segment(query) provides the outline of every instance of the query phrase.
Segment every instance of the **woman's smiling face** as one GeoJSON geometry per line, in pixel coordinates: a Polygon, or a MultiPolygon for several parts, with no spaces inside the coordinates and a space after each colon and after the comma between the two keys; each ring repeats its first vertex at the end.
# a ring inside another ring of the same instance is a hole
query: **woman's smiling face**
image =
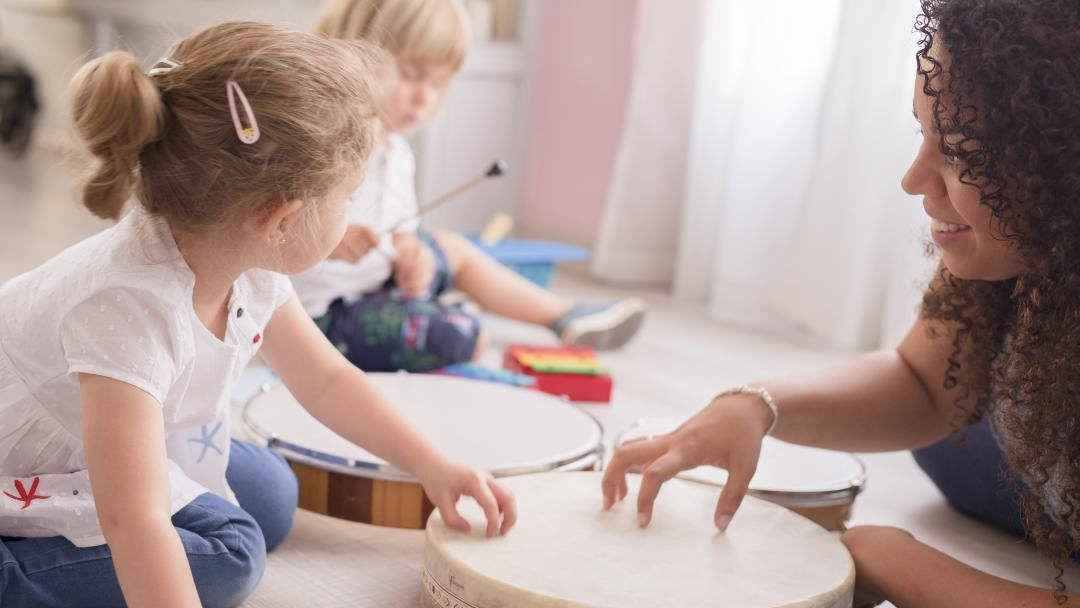
{"type": "Polygon", "coordinates": [[[962,183],[960,177],[964,167],[960,159],[944,155],[939,147],[940,135],[933,126],[933,99],[923,91],[926,75],[917,76],[914,97],[914,110],[924,138],[915,158],[902,180],[902,187],[909,195],[922,195],[924,210],[930,218],[932,239],[941,250],[944,264],[954,276],[965,279],[1002,280],[1017,276],[1023,268],[1023,263],[1014,243],[1004,239],[989,206],[980,203],[980,190],[974,186],[962,183]]]}

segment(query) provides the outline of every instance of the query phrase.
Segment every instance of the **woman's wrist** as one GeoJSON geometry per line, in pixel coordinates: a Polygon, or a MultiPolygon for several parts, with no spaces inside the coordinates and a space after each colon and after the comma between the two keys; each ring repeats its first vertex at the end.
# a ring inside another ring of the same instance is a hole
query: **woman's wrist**
{"type": "Polygon", "coordinates": [[[768,391],[761,387],[742,385],[721,392],[714,398],[714,402],[731,399],[745,404],[746,411],[752,413],[754,417],[760,424],[763,436],[771,434],[777,424],[779,416],[778,406],[768,391]]]}

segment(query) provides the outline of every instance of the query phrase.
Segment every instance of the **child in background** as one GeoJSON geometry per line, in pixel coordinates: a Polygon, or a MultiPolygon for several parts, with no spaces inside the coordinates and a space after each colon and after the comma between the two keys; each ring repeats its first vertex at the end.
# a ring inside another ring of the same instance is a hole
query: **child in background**
{"type": "Polygon", "coordinates": [[[515,521],[514,499],[488,475],[451,461],[405,420],[365,376],[340,355],[305,314],[285,274],[302,272],[323,258],[342,240],[347,195],[354,190],[374,140],[373,49],[256,23],[236,22],[212,26],[178,43],[146,74],[128,53],[113,52],[84,66],[72,84],[75,125],[100,163],[84,189],[84,204],[98,216],[116,218],[133,190],[139,204],[116,225],[68,249],[40,267],[0,285],[0,605],[9,608],[45,606],[235,606],[251,592],[262,577],[266,553],[287,534],[296,502],[296,484],[285,463],[264,448],[229,442],[229,388],[257,350],[312,415],[348,439],[416,475],[451,526],[468,529],[454,506],[461,495],[473,496],[485,509],[488,535],[506,531],[515,521]]]}
{"type": "Polygon", "coordinates": [[[390,86],[383,111],[383,132],[360,188],[349,198],[349,230],[328,260],[293,280],[303,304],[332,342],[358,366],[368,371],[423,371],[476,359],[481,353],[484,339],[478,320],[460,309],[439,304],[438,297],[451,288],[463,292],[485,309],[510,318],[551,328],[563,343],[617,349],[631,339],[640,326],[645,309],[642,301],[632,298],[609,304],[578,303],[544,290],[491,259],[468,240],[451,231],[418,231],[418,221],[408,222],[394,234],[381,239],[379,234],[416,215],[418,209],[414,183],[415,162],[404,136],[432,118],[446,90],[464,61],[469,41],[467,23],[453,0],[333,0],[325,9],[315,28],[317,34],[332,38],[368,41],[391,53],[399,78],[390,86]]]}

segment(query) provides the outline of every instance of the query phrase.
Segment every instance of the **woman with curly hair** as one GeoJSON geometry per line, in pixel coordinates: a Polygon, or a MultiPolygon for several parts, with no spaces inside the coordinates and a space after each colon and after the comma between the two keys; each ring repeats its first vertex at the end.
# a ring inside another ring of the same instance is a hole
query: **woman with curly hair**
{"type": "MultiPolygon", "coordinates": [[[[1012,474],[1026,533],[1054,563],[1057,586],[1048,590],[1017,584],[974,569],[891,527],[855,527],[842,537],[854,557],[857,574],[856,606],[887,600],[904,607],[1001,607],[1061,605],[1078,601],[1062,584],[1063,565],[1080,547],[1080,256],[1080,3],[1076,0],[923,0],[916,27],[921,34],[913,108],[924,140],[901,184],[907,193],[921,197],[941,264],[926,292],[917,322],[897,348],[867,354],[836,368],[804,377],[776,379],[725,391],[673,433],[620,447],[604,477],[603,492],[606,507],[626,496],[625,471],[634,466],[644,470],[638,501],[639,524],[648,525],[660,485],[681,470],[708,463],[730,471],[715,511],[716,526],[725,530],[741,501],[757,465],[762,437],[768,434],[793,443],[857,452],[923,448],[956,433],[991,429],[990,450],[999,451],[1012,474]]],[[[1009,491],[989,468],[981,484],[989,495],[1009,491]]]]}

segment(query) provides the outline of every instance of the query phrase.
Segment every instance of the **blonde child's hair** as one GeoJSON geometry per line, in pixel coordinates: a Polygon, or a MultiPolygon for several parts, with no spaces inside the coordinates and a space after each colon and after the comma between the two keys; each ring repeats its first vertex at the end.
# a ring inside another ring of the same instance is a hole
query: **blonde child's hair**
{"type": "Polygon", "coordinates": [[[329,0],[315,26],[314,32],[321,36],[338,39],[361,40],[374,44],[403,59],[425,65],[450,65],[455,71],[461,68],[468,51],[470,35],[466,19],[456,0],[329,0]]]}
{"type": "Polygon", "coordinates": [[[295,200],[302,200],[309,210],[368,158],[374,143],[379,86],[375,79],[382,53],[363,43],[338,41],[255,22],[227,22],[205,28],[171,47],[167,56],[180,65],[149,77],[130,53],[112,52],[85,65],[71,82],[71,98],[75,128],[99,163],[82,190],[84,206],[100,217],[117,218],[132,192],[147,211],[189,230],[203,230],[295,200]],[[241,143],[231,119],[226,84],[231,79],[240,85],[251,106],[262,137],[254,144],[241,143]]]}

